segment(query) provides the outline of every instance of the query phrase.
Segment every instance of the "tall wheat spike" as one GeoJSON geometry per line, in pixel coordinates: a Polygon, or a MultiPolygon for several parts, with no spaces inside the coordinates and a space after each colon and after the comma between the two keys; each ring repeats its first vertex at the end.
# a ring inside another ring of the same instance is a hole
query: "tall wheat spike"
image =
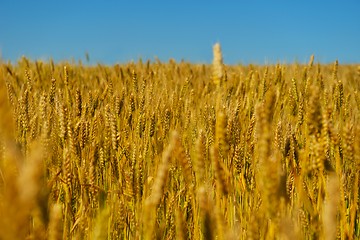
{"type": "Polygon", "coordinates": [[[213,47],[213,65],[212,63],[213,71],[213,81],[215,84],[216,85],[220,85],[223,80],[224,74],[223,58],[221,48],[220,43],[216,43],[213,47]]]}

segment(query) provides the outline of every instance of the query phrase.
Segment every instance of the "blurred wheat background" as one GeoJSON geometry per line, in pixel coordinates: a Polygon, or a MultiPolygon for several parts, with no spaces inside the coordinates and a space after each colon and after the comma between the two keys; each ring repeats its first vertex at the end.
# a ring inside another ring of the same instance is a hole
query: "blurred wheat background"
{"type": "Polygon", "coordinates": [[[60,63],[33,61],[24,57],[15,64],[1,62],[0,72],[0,239],[356,239],[360,237],[359,218],[360,127],[359,122],[360,98],[360,67],[355,65],[319,64],[311,57],[308,64],[246,65],[223,65],[220,45],[214,45],[214,60],[212,66],[182,62],[139,61],[135,63],[109,66],[105,65],[89,66],[67,62],[60,63]]]}

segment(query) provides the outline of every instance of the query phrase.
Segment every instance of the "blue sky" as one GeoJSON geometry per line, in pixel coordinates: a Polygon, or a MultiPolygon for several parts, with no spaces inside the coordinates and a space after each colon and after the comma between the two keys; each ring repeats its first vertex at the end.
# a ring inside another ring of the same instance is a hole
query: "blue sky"
{"type": "Polygon", "coordinates": [[[225,63],[230,64],[242,63],[247,64],[252,63],[263,64],[281,62],[307,62],[311,54],[315,54],[315,61],[327,63],[338,59],[340,63],[360,63],[360,0],[296,1],[211,1],[191,0],[175,1],[85,1],[75,0],[51,1],[38,0],[34,1],[0,0],[0,55],[3,60],[9,60],[14,62],[24,55],[32,59],[46,59],[52,58],[56,61],[76,59],[85,62],[85,53],[89,53],[91,63],[102,63],[107,64],[122,63],[140,58],[153,60],[157,57],[164,62],[172,58],[178,61],[182,59],[196,63],[210,63],[212,59],[212,45],[217,42],[221,43],[225,63]]]}

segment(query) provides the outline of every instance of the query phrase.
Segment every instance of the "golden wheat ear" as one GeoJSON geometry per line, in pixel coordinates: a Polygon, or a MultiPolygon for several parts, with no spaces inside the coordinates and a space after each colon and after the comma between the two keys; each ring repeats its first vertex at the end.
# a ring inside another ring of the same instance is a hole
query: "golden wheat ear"
{"type": "Polygon", "coordinates": [[[224,75],[223,58],[220,43],[216,43],[213,47],[213,66],[212,64],[213,69],[213,73],[212,78],[213,76],[213,81],[215,84],[216,85],[220,85],[224,75]]]}

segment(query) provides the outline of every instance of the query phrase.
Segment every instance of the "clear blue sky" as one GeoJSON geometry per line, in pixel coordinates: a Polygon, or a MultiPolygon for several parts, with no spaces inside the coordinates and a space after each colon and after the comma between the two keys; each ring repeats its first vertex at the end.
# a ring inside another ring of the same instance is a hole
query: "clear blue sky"
{"type": "Polygon", "coordinates": [[[108,64],[121,63],[141,58],[153,60],[157,57],[164,62],[172,58],[178,61],[182,59],[196,63],[210,63],[212,59],[212,45],[217,42],[221,43],[225,64],[256,63],[261,64],[281,62],[291,63],[295,61],[306,62],[311,54],[315,54],[315,61],[330,62],[338,59],[340,63],[360,63],[360,0],[286,1],[210,1],[191,0],[173,1],[87,1],[73,0],[53,1],[36,0],[32,1],[0,0],[0,55],[2,59],[16,61],[23,55],[35,59],[48,59],[52,57],[55,61],[76,59],[85,62],[85,53],[89,52],[91,63],[98,62],[108,64]]]}

